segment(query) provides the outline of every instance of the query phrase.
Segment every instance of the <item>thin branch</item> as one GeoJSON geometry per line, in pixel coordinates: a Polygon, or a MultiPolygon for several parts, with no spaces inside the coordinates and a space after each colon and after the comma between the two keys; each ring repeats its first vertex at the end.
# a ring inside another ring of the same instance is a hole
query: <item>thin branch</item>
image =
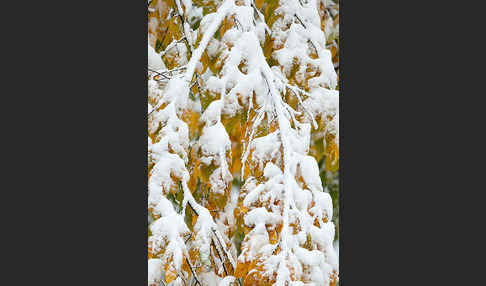
{"type": "MultiPolygon", "coordinates": [[[[296,18],[305,29],[307,29],[306,25],[304,23],[297,14],[296,12],[294,15],[296,18]]],[[[310,39],[308,39],[308,40],[314,48],[316,52],[316,54],[319,54],[316,46],[312,40],[310,39]]]]}
{"type": "Polygon", "coordinates": [[[186,257],[185,256],[186,260],[186,261],[196,281],[196,284],[200,284],[198,285],[203,286],[199,280],[196,273],[193,268],[194,268],[191,263],[189,259],[186,257]]]}
{"type": "Polygon", "coordinates": [[[168,29],[170,24],[168,24],[164,32],[164,34],[161,40],[161,43],[163,43],[167,34],[168,29]]]}
{"type": "Polygon", "coordinates": [[[303,22],[297,14],[294,14],[294,15],[297,19],[302,25],[306,30],[307,28],[303,22]]]}
{"type": "Polygon", "coordinates": [[[191,89],[197,84],[199,88],[197,73],[194,73],[195,76],[192,77],[195,78],[193,83],[191,79],[191,81],[192,83],[189,88],[191,89]]]}
{"type": "Polygon", "coordinates": [[[199,76],[197,72],[196,74],[196,83],[198,87],[198,91],[200,91],[202,88],[200,84],[199,83],[199,76]]]}
{"type": "Polygon", "coordinates": [[[171,78],[169,78],[162,73],[159,72],[152,69],[148,68],[148,70],[154,73],[156,73],[156,74],[161,76],[164,77],[164,78],[169,80],[171,78]]]}
{"type": "Polygon", "coordinates": [[[185,24],[186,24],[184,16],[184,12],[181,6],[180,1],[181,0],[174,0],[178,10],[180,20],[181,20],[182,29],[185,36],[184,38],[186,42],[186,43],[189,47],[191,54],[190,56],[192,57],[193,49],[192,43],[189,42],[187,37],[189,33],[189,31],[186,26],[185,24]]]}
{"type": "Polygon", "coordinates": [[[171,69],[172,70],[163,71],[163,73],[169,73],[170,75],[171,77],[172,75],[172,73],[178,71],[180,71],[188,68],[187,67],[186,65],[183,66],[179,67],[171,69]]]}
{"type": "Polygon", "coordinates": [[[189,233],[187,240],[186,238],[185,244],[187,244],[187,243],[192,236],[192,232],[190,235],[189,233]]]}
{"type": "Polygon", "coordinates": [[[225,245],[221,242],[217,232],[216,232],[215,228],[211,228],[211,229],[215,236],[222,249],[226,256],[229,260],[233,267],[233,269],[236,269],[236,264],[233,260],[231,255],[230,255],[228,250],[226,249],[225,245]]]}
{"type": "Polygon", "coordinates": [[[200,215],[198,213],[192,205],[191,202],[188,202],[188,204],[193,211],[198,217],[200,215]]]}
{"type": "Polygon", "coordinates": [[[263,15],[262,14],[257,8],[254,2],[254,0],[251,3],[251,7],[253,7],[257,14],[259,19],[265,24],[265,31],[270,35],[272,34],[270,29],[266,23],[266,22],[263,15]]]}
{"type": "Polygon", "coordinates": [[[239,26],[240,28],[241,26],[241,31],[243,32],[245,31],[243,26],[236,16],[234,17],[235,21],[235,23],[238,25],[236,25],[238,30],[240,30],[239,26]]]}
{"type": "Polygon", "coordinates": [[[159,54],[162,56],[164,56],[166,53],[177,45],[177,43],[179,43],[185,40],[186,37],[184,35],[181,39],[172,41],[166,48],[166,49],[159,54]]]}
{"type": "Polygon", "coordinates": [[[215,244],[213,239],[212,242],[212,243],[216,250],[218,256],[221,262],[225,275],[227,276],[228,274],[227,270],[224,263],[224,257],[221,256],[219,250],[217,246],[215,244]]]}
{"type": "Polygon", "coordinates": [[[185,286],[187,286],[187,283],[184,277],[182,277],[184,276],[179,274],[181,273],[177,273],[177,276],[181,278],[181,279],[184,283],[185,286]]]}
{"type": "Polygon", "coordinates": [[[294,89],[298,89],[296,90],[301,91],[300,89],[294,86],[287,84],[286,85],[289,89],[291,91],[296,95],[301,106],[303,107],[304,111],[305,112],[311,117],[314,129],[317,129],[317,123],[313,115],[306,107],[303,103],[303,102],[300,96],[294,89]]]}

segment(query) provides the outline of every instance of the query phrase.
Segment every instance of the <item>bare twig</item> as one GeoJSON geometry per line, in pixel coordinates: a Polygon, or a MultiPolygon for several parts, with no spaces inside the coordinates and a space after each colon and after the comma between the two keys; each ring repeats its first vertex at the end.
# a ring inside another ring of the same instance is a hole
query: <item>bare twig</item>
{"type": "Polygon", "coordinates": [[[164,77],[164,78],[169,80],[171,78],[169,78],[162,73],[159,72],[152,69],[148,68],[148,70],[154,73],[156,73],[156,74],[161,76],[164,77]]]}
{"type": "Polygon", "coordinates": [[[199,214],[198,213],[192,205],[191,202],[188,202],[188,204],[196,215],[199,216],[199,214]]]}
{"type": "Polygon", "coordinates": [[[219,250],[217,246],[215,244],[213,239],[212,242],[212,243],[216,250],[216,252],[221,262],[225,275],[227,276],[228,274],[227,270],[224,263],[225,262],[224,257],[222,257],[219,250]]]}
{"type": "Polygon", "coordinates": [[[181,71],[187,68],[186,66],[182,66],[180,67],[174,68],[170,70],[165,71],[161,72],[166,74],[168,73],[171,77],[172,75],[172,73],[177,71],[181,71]]]}
{"type": "MultiPolygon", "coordinates": [[[[297,14],[294,14],[294,15],[296,18],[305,29],[307,29],[306,25],[304,23],[297,14]]],[[[310,40],[308,40],[314,48],[316,52],[317,55],[318,53],[318,51],[315,45],[312,40],[308,39],[310,40]]]]}
{"type": "Polygon", "coordinates": [[[302,25],[306,30],[307,28],[303,22],[297,14],[294,14],[294,15],[296,18],[302,25]]]}
{"type": "Polygon", "coordinates": [[[225,245],[221,242],[217,232],[216,232],[215,228],[211,228],[212,231],[217,240],[226,256],[229,260],[229,261],[232,265],[233,269],[237,268],[236,267],[236,263],[233,260],[231,255],[230,255],[228,250],[226,249],[225,245]]]}
{"type": "Polygon", "coordinates": [[[192,43],[189,42],[187,37],[188,37],[189,32],[187,29],[186,24],[185,26],[184,12],[182,8],[179,0],[174,0],[175,4],[176,4],[181,22],[182,30],[185,36],[184,38],[188,46],[191,53],[190,57],[192,57],[193,49],[192,43]]]}
{"type": "Polygon", "coordinates": [[[189,259],[186,256],[186,261],[196,281],[196,284],[200,284],[198,285],[203,286],[199,280],[196,273],[193,268],[194,268],[191,263],[189,259]]]}

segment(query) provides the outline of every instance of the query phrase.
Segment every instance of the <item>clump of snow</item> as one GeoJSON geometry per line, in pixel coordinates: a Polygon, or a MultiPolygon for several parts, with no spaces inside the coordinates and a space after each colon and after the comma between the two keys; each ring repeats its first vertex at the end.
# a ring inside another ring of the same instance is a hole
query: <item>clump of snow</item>
{"type": "MultiPolygon", "coordinates": [[[[232,286],[233,284],[236,280],[234,276],[228,276],[226,277],[219,282],[218,286],[232,286]]],[[[215,284],[207,284],[210,285],[217,285],[215,284]]]]}
{"type": "Polygon", "coordinates": [[[277,175],[278,175],[282,174],[281,170],[274,164],[270,162],[266,164],[264,171],[264,176],[268,179],[269,179],[277,175]]]}
{"type": "Polygon", "coordinates": [[[278,132],[274,132],[262,137],[260,137],[255,139],[251,142],[250,149],[254,150],[252,155],[253,161],[258,162],[258,167],[263,169],[264,163],[270,161],[274,158],[276,158],[279,152],[280,148],[280,138],[278,132]]]}
{"type": "Polygon", "coordinates": [[[149,69],[156,70],[166,69],[164,63],[163,63],[161,58],[155,51],[152,46],[148,45],[148,65],[149,69]]]}
{"type": "Polygon", "coordinates": [[[149,259],[148,262],[148,285],[154,285],[152,284],[158,285],[162,279],[162,273],[163,265],[162,260],[158,259],[149,259]]]}

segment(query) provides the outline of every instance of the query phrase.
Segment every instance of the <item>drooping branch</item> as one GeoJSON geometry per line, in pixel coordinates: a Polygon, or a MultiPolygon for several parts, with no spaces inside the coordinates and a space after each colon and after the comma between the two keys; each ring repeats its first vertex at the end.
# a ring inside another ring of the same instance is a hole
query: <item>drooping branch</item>
{"type": "Polygon", "coordinates": [[[209,42],[221,24],[223,20],[227,15],[230,11],[234,4],[233,0],[225,0],[221,6],[219,7],[213,20],[211,24],[205,32],[203,37],[198,46],[194,51],[192,55],[190,60],[187,65],[188,68],[185,75],[184,74],[184,79],[189,80],[192,78],[197,64],[200,60],[202,55],[206,48],[209,42]]]}

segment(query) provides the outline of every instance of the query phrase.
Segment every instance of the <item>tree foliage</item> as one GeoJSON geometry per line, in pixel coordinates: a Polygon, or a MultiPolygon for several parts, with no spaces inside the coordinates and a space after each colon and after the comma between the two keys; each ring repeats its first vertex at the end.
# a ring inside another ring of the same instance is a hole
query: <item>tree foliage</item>
{"type": "Polygon", "coordinates": [[[149,285],[336,285],[338,276],[338,260],[334,249],[337,178],[339,169],[338,38],[338,5],[328,0],[153,0],[148,3],[148,261],[149,285]]]}

